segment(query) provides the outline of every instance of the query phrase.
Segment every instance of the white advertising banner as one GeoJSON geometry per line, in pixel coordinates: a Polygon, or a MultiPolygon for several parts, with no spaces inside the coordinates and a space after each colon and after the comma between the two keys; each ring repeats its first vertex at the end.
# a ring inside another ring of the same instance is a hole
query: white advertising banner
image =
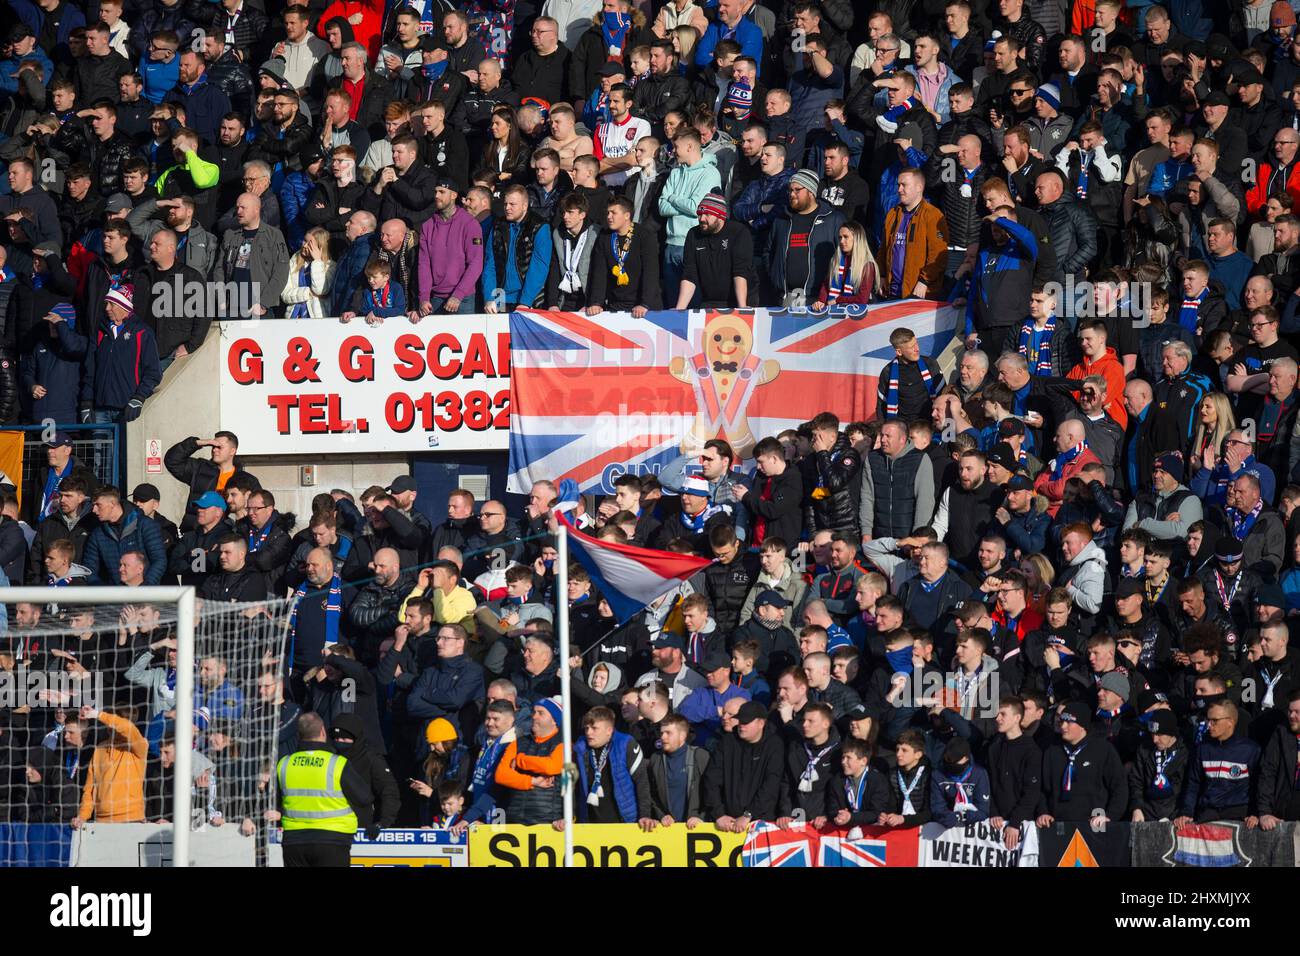
{"type": "Polygon", "coordinates": [[[253,320],[221,324],[220,426],[239,434],[241,454],[311,455],[358,452],[505,450],[509,441],[510,359],[508,316],[504,315],[429,316],[417,323],[394,318],[372,327],[359,318],[345,324],[335,320],[253,320]]]}

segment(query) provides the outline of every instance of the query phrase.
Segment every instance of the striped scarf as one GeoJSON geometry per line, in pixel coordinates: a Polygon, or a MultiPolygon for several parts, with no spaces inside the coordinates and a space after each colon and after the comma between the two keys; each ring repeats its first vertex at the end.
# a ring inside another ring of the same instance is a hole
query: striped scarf
{"type": "Polygon", "coordinates": [[[1050,462],[1051,474],[1051,481],[1060,480],[1063,476],[1064,469],[1089,447],[1086,438],[1074,446],[1061,453],[1050,462]]]}
{"type": "Polygon", "coordinates": [[[842,297],[850,296],[856,291],[851,279],[850,270],[850,255],[840,251],[836,272],[829,285],[829,304],[834,304],[842,297]]]}
{"type": "MultiPolygon", "coordinates": [[[[888,367],[888,384],[886,396],[886,411],[887,417],[896,417],[899,413],[899,384],[901,365],[901,360],[896,358],[888,367]]],[[[938,385],[933,379],[924,356],[917,364],[924,387],[931,398],[935,395],[938,385]]]]}
{"type": "Polygon", "coordinates": [[[1076,197],[1082,200],[1087,198],[1088,192],[1088,182],[1089,176],[1088,169],[1091,163],[1093,156],[1093,151],[1086,151],[1081,154],[1080,168],[1079,177],[1076,183],[1076,197]]]}
{"type": "Polygon", "coordinates": [[[1245,512],[1233,507],[1226,508],[1227,515],[1230,520],[1234,537],[1239,541],[1244,541],[1261,513],[1263,506],[1263,501],[1261,498],[1250,511],[1245,512]]]}
{"type": "Polygon", "coordinates": [[[713,516],[723,511],[723,507],[710,503],[696,515],[692,516],[683,511],[680,516],[683,526],[694,534],[698,534],[704,531],[707,521],[713,516]]]}
{"type": "Polygon", "coordinates": [[[1195,333],[1199,323],[1199,305],[1208,292],[1207,288],[1194,298],[1184,298],[1179,313],[1179,324],[1186,329],[1195,333]]]}
{"type": "MultiPolygon", "coordinates": [[[[876,122],[882,131],[889,134],[897,133],[899,120],[910,110],[923,106],[922,102],[916,96],[907,98],[902,104],[891,107],[876,117],[876,122]]],[[[919,144],[913,144],[914,147],[919,148],[919,144]]]]}
{"type": "Polygon", "coordinates": [[[1052,375],[1052,358],[1050,344],[1056,328],[1056,318],[1054,314],[1048,318],[1047,323],[1041,330],[1036,328],[1035,322],[1032,318],[1025,321],[1020,330],[1018,352],[1025,357],[1032,374],[1047,376],[1052,375]]]}
{"type": "MultiPolygon", "coordinates": [[[[339,575],[335,573],[331,580],[325,610],[325,645],[337,643],[339,635],[339,626],[341,617],[342,591],[339,575]]],[[[303,581],[295,591],[293,608],[289,617],[290,645],[288,663],[291,673],[296,640],[296,627],[298,614],[302,598],[308,593],[309,581],[303,581]]]]}

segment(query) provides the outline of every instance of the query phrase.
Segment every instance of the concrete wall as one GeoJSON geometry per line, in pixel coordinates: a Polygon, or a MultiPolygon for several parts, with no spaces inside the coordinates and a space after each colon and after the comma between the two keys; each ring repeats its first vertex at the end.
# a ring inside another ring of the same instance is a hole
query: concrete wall
{"type": "Polygon", "coordinates": [[[178,524],[185,510],[188,488],[171,477],[164,468],[158,473],[148,473],[146,460],[149,440],[158,440],[162,455],[174,444],[190,436],[209,437],[219,429],[219,364],[221,356],[220,336],[215,323],[204,344],[198,351],[175,362],[167,369],[159,387],[146,403],[139,419],[128,424],[126,456],[127,492],[143,481],[156,485],[161,493],[160,511],[178,524]]]}
{"type": "MultiPolygon", "coordinates": [[[[193,354],[170,365],[158,390],[145,404],[141,417],[127,426],[127,491],[144,481],[157,485],[161,494],[161,512],[178,522],[185,509],[187,488],[165,472],[147,472],[148,441],[156,439],[163,455],[169,447],[189,436],[209,437],[224,427],[239,434],[239,422],[220,421],[219,380],[222,348],[219,324],[215,324],[203,346],[193,354]]],[[[295,513],[301,528],[311,514],[310,503],[315,494],[335,488],[344,488],[358,493],[373,484],[388,485],[396,475],[410,473],[409,457],[403,453],[382,454],[368,453],[321,456],[262,456],[241,459],[249,469],[276,498],[278,511],[295,513]],[[316,465],[316,482],[310,487],[301,486],[300,465],[316,465]]]]}

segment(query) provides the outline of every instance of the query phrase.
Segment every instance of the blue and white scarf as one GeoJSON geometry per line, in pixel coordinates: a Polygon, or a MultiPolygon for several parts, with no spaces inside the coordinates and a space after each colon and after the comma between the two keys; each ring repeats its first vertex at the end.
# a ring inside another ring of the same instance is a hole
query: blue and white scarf
{"type": "MultiPolygon", "coordinates": [[[[901,366],[901,360],[897,358],[890,363],[887,369],[886,417],[896,417],[899,413],[899,385],[901,366]]],[[[919,370],[922,382],[929,396],[933,398],[939,388],[939,384],[934,378],[930,370],[926,359],[922,357],[916,364],[919,370]]]]}
{"type": "Polygon", "coordinates": [[[1074,446],[1061,453],[1050,462],[1051,480],[1055,481],[1062,479],[1065,468],[1077,458],[1089,447],[1086,438],[1074,446]]]}
{"type": "Polygon", "coordinates": [[[1227,507],[1226,512],[1231,522],[1233,535],[1239,541],[1245,540],[1262,511],[1263,503],[1261,498],[1249,512],[1245,512],[1233,507],[1227,507]]]}
{"type": "MultiPolygon", "coordinates": [[[[325,608],[325,645],[337,643],[341,616],[341,582],[337,573],[332,576],[325,608]]],[[[290,645],[288,660],[289,673],[292,673],[293,657],[296,644],[296,625],[302,598],[308,593],[309,581],[303,581],[295,591],[293,608],[289,617],[290,645]]]]}
{"type": "MultiPolygon", "coordinates": [[[[920,99],[914,96],[908,98],[902,103],[887,110],[882,114],[876,117],[876,123],[883,132],[891,134],[897,132],[900,118],[910,110],[923,106],[920,99]]],[[[916,146],[920,144],[912,144],[916,146]]]]}
{"type": "Polygon", "coordinates": [[[1026,358],[1031,374],[1050,376],[1052,372],[1052,357],[1050,344],[1056,329],[1056,318],[1053,314],[1042,329],[1037,329],[1034,318],[1027,319],[1022,325],[1019,336],[1018,352],[1026,358]]]}

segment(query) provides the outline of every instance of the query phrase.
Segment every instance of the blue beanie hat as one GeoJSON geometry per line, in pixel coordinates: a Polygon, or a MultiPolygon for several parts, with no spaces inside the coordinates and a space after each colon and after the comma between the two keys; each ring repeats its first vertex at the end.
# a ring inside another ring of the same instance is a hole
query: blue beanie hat
{"type": "Polygon", "coordinates": [[[542,707],[547,711],[558,726],[562,723],[563,714],[561,700],[557,697],[540,699],[536,705],[542,707]]]}
{"type": "Polygon", "coordinates": [[[1046,83],[1037,88],[1035,96],[1042,99],[1046,102],[1055,110],[1060,111],[1060,91],[1058,86],[1053,83],[1046,83]]]}

